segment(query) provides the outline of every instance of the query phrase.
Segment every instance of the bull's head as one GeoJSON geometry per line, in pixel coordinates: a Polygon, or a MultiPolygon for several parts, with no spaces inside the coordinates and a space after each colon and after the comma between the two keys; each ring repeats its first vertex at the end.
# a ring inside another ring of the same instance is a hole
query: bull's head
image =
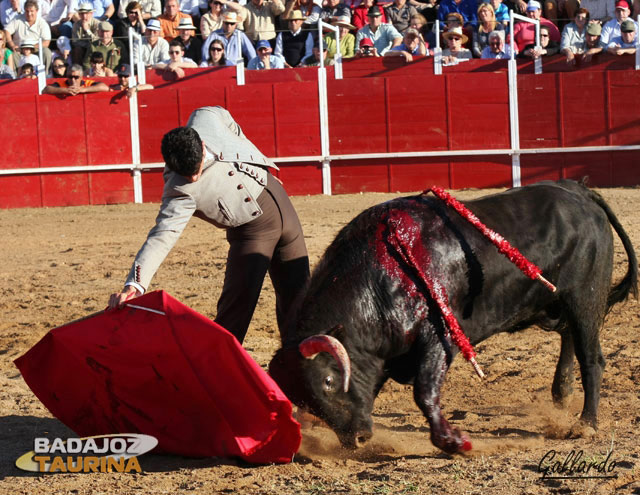
{"type": "MultiPolygon", "coordinates": [[[[371,429],[370,408],[365,403],[372,405],[372,401],[363,401],[361,396],[363,391],[357,386],[353,387],[351,383],[351,361],[345,347],[338,338],[331,335],[320,334],[304,339],[297,348],[280,349],[270,364],[269,372],[292,401],[298,405],[306,408],[326,422],[335,431],[343,446],[349,448],[357,448],[366,442],[372,435],[371,429]]],[[[333,328],[329,333],[342,333],[342,326],[333,328]]]]}

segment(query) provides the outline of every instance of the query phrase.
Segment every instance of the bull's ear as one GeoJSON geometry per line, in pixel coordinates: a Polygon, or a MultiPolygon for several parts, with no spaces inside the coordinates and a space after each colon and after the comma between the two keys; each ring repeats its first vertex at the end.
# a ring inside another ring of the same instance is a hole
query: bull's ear
{"type": "Polygon", "coordinates": [[[329,335],[337,339],[341,342],[344,342],[347,336],[346,331],[343,325],[339,324],[335,326],[328,332],[328,336],[329,335]]]}

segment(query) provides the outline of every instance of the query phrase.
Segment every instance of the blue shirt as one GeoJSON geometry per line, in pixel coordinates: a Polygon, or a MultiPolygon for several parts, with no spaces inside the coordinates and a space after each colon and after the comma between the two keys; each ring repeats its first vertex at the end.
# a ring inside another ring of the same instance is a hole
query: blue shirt
{"type": "Polygon", "coordinates": [[[244,56],[249,60],[253,59],[256,55],[255,48],[245,33],[236,29],[228,40],[224,35],[224,30],[220,28],[209,35],[202,47],[202,60],[206,62],[209,58],[209,47],[213,40],[220,40],[223,44],[225,48],[225,56],[229,64],[236,65],[238,59],[244,56]]]}
{"type": "MultiPolygon", "coordinates": [[[[419,55],[419,51],[420,45],[421,44],[417,43],[415,49],[412,51],[410,51],[404,42],[399,45],[391,49],[391,51],[405,51],[410,53],[413,55],[419,55]]],[[[427,50],[426,55],[428,55],[428,51],[427,50]]]]}
{"type": "Polygon", "coordinates": [[[476,0],[463,0],[458,4],[453,0],[441,0],[438,10],[438,19],[443,23],[449,13],[460,13],[464,19],[465,25],[470,24],[475,27],[477,23],[477,14],[478,4],[476,0]]]}
{"type": "MultiPolygon", "coordinates": [[[[272,54],[269,57],[271,69],[280,69],[284,68],[284,60],[281,56],[272,54]]],[[[247,66],[247,69],[254,70],[261,70],[265,69],[265,65],[263,61],[257,56],[250,60],[247,66]]]]}
{"type": "Polygon", "coordinates": [[[106,9],[113,4],[112,0],[91,0],[94,9],[93,16],[94,18],[101,19],[105,14],[106,9]]]}
{"type": "Polygon", "coordinates": [[[360,41],[365,38],[370,38],[374,44],[377,51],[378,55],[382,56],[385,52],[389,50],[394,39],[401,38],[403,37],[392,24],[381,24],[375,32],[372,32],[369,25],[366,25],[358,31],[356,38],[356,47],[360,47],[360,41]]]}

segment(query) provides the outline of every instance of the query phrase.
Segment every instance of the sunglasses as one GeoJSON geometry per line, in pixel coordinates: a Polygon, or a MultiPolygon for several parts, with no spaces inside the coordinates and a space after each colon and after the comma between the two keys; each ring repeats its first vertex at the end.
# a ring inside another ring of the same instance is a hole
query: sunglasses
{"type": "Polygon", "coordinates": [[[547,34],[540,34],[540,37],[543,38],[547,38],[550,36],[547,34]]]}
{"type": "Polygon", "coordinates": [[[211,47],[210,51],[221,52],[223,51],[223,48],[217,47],[211,47]]]}
{"type": "Polygon", "coordinates": [[[53,64],[53,67],[56,68],[66,68],[66,65],[64,64],[53,64]]]}
{"type": "Polygon", "coordinates": [[[232,22],[224,22],[223,24],[228,26],[232,25],[236,25],[236,23],[232,22]]]}
{"type": "Polygon", "coordinates": [[[77,80],[78,80],[82,78],[82,76],[77,75],[73,75],[69,77],[72,79],[77,80]]]}
{"type": "Polygon", "coordinates": [[[180,54],[183,52],[179,51],[171,51],[168,53],[173,54],[180,54]]]}

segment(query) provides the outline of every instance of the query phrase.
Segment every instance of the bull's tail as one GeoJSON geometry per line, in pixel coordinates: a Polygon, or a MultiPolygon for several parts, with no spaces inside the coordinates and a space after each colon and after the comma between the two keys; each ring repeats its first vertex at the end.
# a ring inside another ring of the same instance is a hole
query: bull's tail
{"type": "Polygon", "coordinates": [[[632,244],[626,232],[614,213],[601,195],[594,191],[585,187],[590,198],[603,209],[607,216],[610,223],[620,239],[627,254],[628,260],[627,272],[621,281],[611,288],[608,296],[607,305],[607,313],[614,304],[624,301],[632,293],[637,299],[638,295],[638,264],[635,252],[632,244]]]}

